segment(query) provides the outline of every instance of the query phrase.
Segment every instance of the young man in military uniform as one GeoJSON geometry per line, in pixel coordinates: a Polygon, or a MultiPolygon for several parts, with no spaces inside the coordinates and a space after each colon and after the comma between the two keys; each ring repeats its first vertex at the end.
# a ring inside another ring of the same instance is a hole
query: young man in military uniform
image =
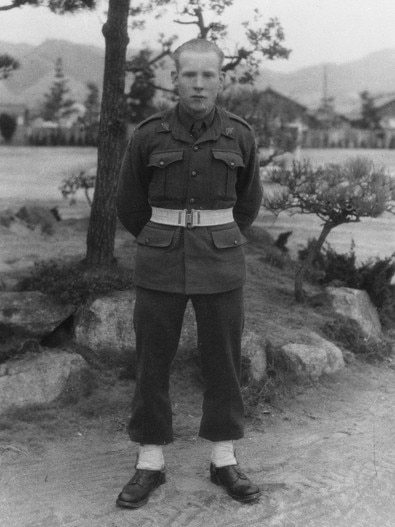
{"type": "Polygon", "coordinates": [[[205,385],[202,416],[199,435],[212,442],[210,480],[224,487],[232,498],[241,501],[251,501],[259,497],[260,491],[240,470],[233,450],[233,441],[243,437],[243,405],[240,388],[241,340],[244,319],[243,292],[245,269],[243,246],[246,240],[242,233],[257,217],[262,196],[253,131],[245,121],[217,107],[215,102],[224,80],[222,69],[224,54],[214,43],[197,38],[180,46],[174,55],[176,69],[171,76],[180,99],[177,107],[155,115],[138,125],[128,146],[121,169],[118,196],[118,212],[121,222],[138,240],[135,268],[136,301],[134,316],[136,335],[137,374],[129,432],[131,440],[140,443],[135,475],[124,487],[117,500],[119,506],[135,508],[146,503],[152,490],[165,481],[163,446],[173,440],[171,403],[169,397],[169,370],[177,349],[186,304],[190,298],[196,315],[199,348],[205,385]]]}

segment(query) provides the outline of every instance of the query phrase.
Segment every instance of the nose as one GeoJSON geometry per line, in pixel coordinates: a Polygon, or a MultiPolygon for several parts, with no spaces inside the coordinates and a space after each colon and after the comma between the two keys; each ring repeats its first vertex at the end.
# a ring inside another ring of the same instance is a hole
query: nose
{"type": "Polygon", "coordinates": [[[202,90],[204,86],[203,85],[203,76],[201,75],[196,75],[195,79],[194,88],[197,90],[202,90]]]}

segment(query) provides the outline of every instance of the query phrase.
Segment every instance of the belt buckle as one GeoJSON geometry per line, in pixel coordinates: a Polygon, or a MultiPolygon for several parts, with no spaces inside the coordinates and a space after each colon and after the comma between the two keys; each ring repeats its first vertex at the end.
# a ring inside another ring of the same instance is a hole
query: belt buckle
{"type": "Polygon", "coordinates": [[[191,209],[190,211],[186,210],[185,211],[185,227],[189,229],[191,229],[196,226],[200,224],[200,212],[199,210],[191,209]]]}
{"type": "Polygon", "coordinates": [[[193,228],[194,224],[194,210],[192,209],[191,211],[185,210],[185,227],[190,229],[193,228]]]}

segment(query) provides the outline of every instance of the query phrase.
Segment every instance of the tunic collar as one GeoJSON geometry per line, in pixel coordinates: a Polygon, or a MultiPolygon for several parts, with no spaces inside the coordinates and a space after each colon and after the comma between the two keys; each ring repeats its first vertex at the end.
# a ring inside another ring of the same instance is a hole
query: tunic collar
{"type": "Polygon", "coordinates": [[[211,126],[213,122],[215,114],[215,107],[213,107],[211,111],[202,119],[196,119],[189,113],[186,110],[180,103],[176,109],[177,115],[182,125],[189,131],[192,127],[194,123],[198,121],[204,123],[205,130],[208,130],[211,126]]]}
{"type": "MultiPolygon", "coordinates": [[[[189,122],[185,121],[181,121],[185,116],[180,117],[178,112],[182,111],[179,104],[174,108],[169,110],[164,113],[157,129],[158,133],[171,133],[175,139],[189,143],[194,143],[189,131],[191,126],[194,121],[192,117],[188,129],[189,122]]],[[[205,117],[209,119],[210,124],[203,135],[195,143],[199,143],[218,140],[221,134],[231,139],[235,139],[235,130],[234,125],[230,119],[223,110],[215,106],[208,116],[205,117]]]]}

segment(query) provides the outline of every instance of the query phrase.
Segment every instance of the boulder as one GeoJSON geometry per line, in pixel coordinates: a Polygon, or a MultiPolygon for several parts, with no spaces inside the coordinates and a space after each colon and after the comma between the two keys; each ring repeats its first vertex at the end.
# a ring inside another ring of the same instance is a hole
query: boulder
{"type": "Polygon", "coordinates": [[[49,296],[37,291],[13,292],[0,292],[0,326],[7,327],[15,333],[19,332],[25,336],[36,337],[40,338],[50,333],[75,311],[74,306],[60,303],[49,296]]]}
{"type": "Polygon", "coordinates": [[[15,215],[18,219],[22,221],[29,229],[34,230],[38,227],[42,234],[52,235],[54,232],[54,226],[57,220],[53,212],[49,209],[44,207],[36,206],[22,206],[15,215]]]}
{"type": "Polygon", "coordinates": [[[281,347],[280,352],[284,358],[289,367],[297,377],[317,379],[324,374],[331,374],[335,373],[344,367],[344,360],[342,352],[339,348],[332,343],[324,339],[314,332],[306,331],[300,339],[299,337],[300,342],[293,342],[286,344],[281,347]]]}
{"type": "MultiPolygon", "coordinates": [[[[133,323],[133,315],[135,300],[135,291],[119,291],[93,300],[80,309],[76,314],[74,328],[74,341],[76,345],[90,350],[99,361],[123,364],[134,360],[134,353],[136,344],[133,323]]],[[[248,375],[249,379],[260,382],[266,374],[266,355],[265,350],[268,342],[260,336],[253,332],[246,332],[242,340],[242,352],[248,363],[248,375]]],[[[197,332],[195,314],[190,301],[186,308],[180,338],[178,359],[189,358],[194,355],[197,349],[197,332]]]]}
{"type": "Polygon", "coordinates": [[[4,275],[0,277],[0,291],[18,291],[19,288],[20,278],[4,275]]]}
{"type": "Polygon", "coordinates": [[[88,348],[101,360],[105,362],[118,363],[128,362],[131,357],[131,353],[135,348],[135,337],[133,325],[133,314],[135,298],[135,293],[132,289],[125,291],[118,291],[91,301],[79,309],[75,317],[74,336],[75,343],[88,348]]]}
{"type": "Polygon", "coordinates": [[[9,228],[12,222],[15,221],[15,217],[14,212],[10,209],[5,209],[7,210],[0,211],[0,226],[5,226],[3,227],[9,228]]]}
{"type": "Polygon", "coordinates": [[[381,340],[383,337],[380,321],[375,307],[372,303],[366,291],[343,287],[338,288],[334,287],[327,287],[326,291],[331,301],[334,311],[338,314],[355,321],[358,325],[363,335],[374,340],[381,340]]]}
{"type": "Polygon", "coordinates": [[[79,355],[63,351],[52,352],[44,351],[39,354],[29,354],[20,359],[12,360],[0,365],[0,414],[15,408],[22,408],[27,406],[50,403],[70,390],[80,394],[87,388],[86,377],[88,370],[87,362],[79,355]]]}
{"type": "Polygon", "coordinates": [[[248,359],[243,361],[244,365],[247,361],[248,366],[247,377],[254,382],[258,383],[264,380],[266,376],[266,366],[267,368],[266,352],[267,346],[270,345],[267,340],[256,333],[252,331],[246,331],[242,338],[242,352],[243,358],[248,359]]]}
{"type": "MultiPolygon", "coordinates": [[[[95,353],[98,358],[105,361],[129,361],[131,352],[135,351],[135,336],[133,324],[133,315],[135,300],[135,293],[132,289],[127,291],[119,291],[93,300],[80,309],[75,317],[74,338],[76,344],[88,348],[95,353]]],[[[191,303],[188,303],[185,314],[180,338],[179,349],[184,350],[190,350],[197,347],[197,339],[195,315],[191,303]]]]}

